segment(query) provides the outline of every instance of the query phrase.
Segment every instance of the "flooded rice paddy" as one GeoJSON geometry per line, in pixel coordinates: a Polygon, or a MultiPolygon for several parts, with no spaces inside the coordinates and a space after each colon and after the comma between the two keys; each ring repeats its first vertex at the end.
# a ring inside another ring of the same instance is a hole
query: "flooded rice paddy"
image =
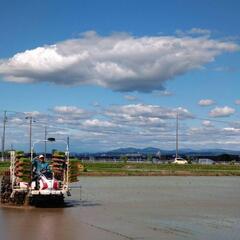
{"type": "Polygon", "coordinates": [[[41,208],[14,208],[4,207],[0,208],[0,225],[1,239],[8,240],[33,239],[37,240],[44,239],[49,240],[54,239],[61,240],[70,239],[93,240],[150,239],[180,239],[187,239],[236,240],[240,239],[240,177],[234,177],[82,177],[80,183],[72,185],[72,196],[66,199],[66,205],[62,208],[45,207],[41,208]]]}

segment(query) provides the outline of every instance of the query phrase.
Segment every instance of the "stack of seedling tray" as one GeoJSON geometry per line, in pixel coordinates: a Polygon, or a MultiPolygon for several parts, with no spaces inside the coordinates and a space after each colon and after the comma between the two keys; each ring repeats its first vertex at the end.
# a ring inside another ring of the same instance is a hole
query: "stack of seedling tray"
{"type": "Polygon", "coordinates": [[[69,162],[68,174],[69,182],[76,182],[78,181],[78,177],[83,170],[83,166],[79,160],[77,159],[70,159],[69,162]]]}
{"type": "Polygon", "coordinates": [[[31,169],[32,167],[31,162],[29,158],[24,158],[24,156],[22,155],[18,155],[16,156],[15,167],[15,176],[17,177],[19,182],[30,182],[31,178],[31,169]]]}
{"type": "Polygon", "coordinates": [[[64,179],[64,175],[66,167],[66,157],[64,155],[54,154],[52,157],[52,163],[51,161],[52,166],[52,170],[54,174],[54,177],[58,180],[63,181],[64,179]]]}

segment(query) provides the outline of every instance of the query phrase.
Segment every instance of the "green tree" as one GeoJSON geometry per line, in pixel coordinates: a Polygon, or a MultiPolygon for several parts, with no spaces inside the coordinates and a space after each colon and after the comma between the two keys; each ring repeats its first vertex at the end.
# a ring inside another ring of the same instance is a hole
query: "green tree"
{"type": "Polygon", "coordinates": [[[153,158],[152,154],[148,154],[147,159],[148,162],[152,162],[153,164],[153,158]]]}
{"type": "Polygon", "coordinates": [[[125,155],[122,155],[120,158],[121,161],[125,163],[127,163],[128,159],[129,158],[125,155]]]}

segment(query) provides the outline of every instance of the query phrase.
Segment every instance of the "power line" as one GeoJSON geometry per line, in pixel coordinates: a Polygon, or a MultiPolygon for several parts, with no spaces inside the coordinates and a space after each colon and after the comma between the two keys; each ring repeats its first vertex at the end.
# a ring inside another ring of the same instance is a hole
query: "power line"
{"type": "Polygon", "coordinates": [[[215,122],[224,123],[228,124],[235,123],[240,123],[236,121],[230,121],[220,120],[209,118],[208,118],[194,117],[196,118],[194,119],[203,120],[215,122]]]}

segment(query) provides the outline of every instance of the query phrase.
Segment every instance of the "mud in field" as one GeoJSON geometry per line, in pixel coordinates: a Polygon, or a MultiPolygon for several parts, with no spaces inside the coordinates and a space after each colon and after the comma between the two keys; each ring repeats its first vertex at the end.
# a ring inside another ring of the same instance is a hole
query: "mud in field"
{"type": "Polygon", "coordinates": [[[82,177],[80,183],[72,186],[72,196],[66,199],[66,203],[61,207],[48,206],[38,207],[0,207],[0,225],[1,239],[7,240],[32,239],[39,240],[45,239],[72,240],[79,239],[83,240],[88,239],[104,240],[127,239],[211,239],[238,240],[240,235],[240,177],[235,177],[82,177]]]}

